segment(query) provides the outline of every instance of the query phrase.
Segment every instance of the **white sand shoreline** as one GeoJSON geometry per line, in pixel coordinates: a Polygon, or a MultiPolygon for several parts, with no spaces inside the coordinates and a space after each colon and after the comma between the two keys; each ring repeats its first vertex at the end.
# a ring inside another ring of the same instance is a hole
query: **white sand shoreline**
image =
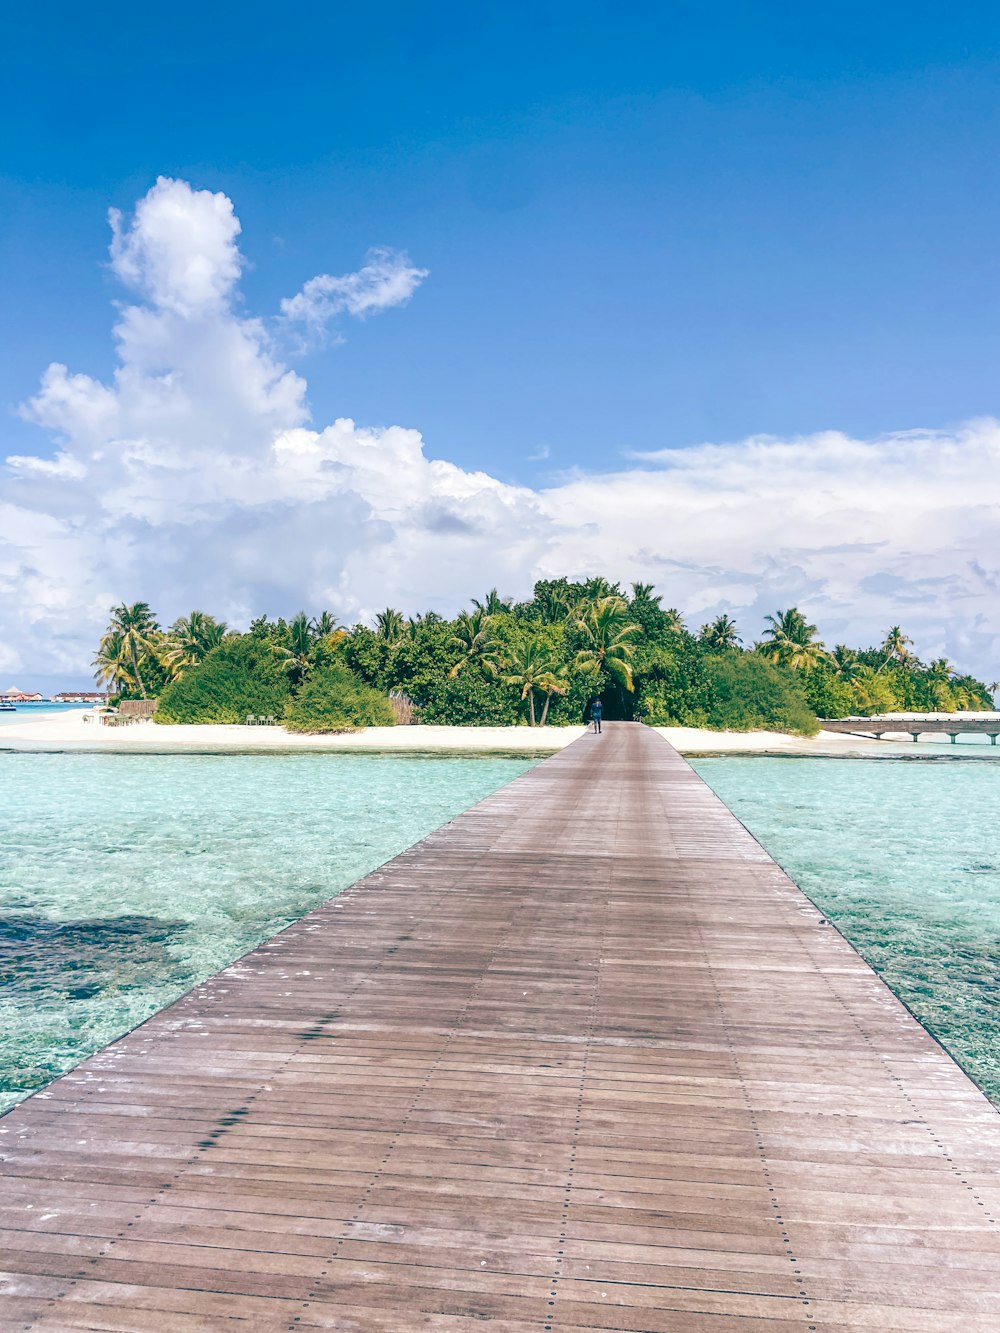
{"type": "MultiPolygon", "coordinates": [[[[125,727],[105,728],[84,720],[83,710],[0,726],[0,750],[48,752],[58,751],[141,754],[281,753],[294,752],[539,754],[554,753],[586,733],[585,727],[496,727],[414,726],[370,729],[343,735],[302,735],[287,733],[283,728],[232,725],[170,726],[143,723],[125,727]]],[[[823,732],[813,739],[768,732],[736,733],[690,728],[655,728],[685,755],[763,755],[837,757],[941,757],[939,745],[881,741],[823,732]]],[[[954,747],[948,757],[961,757],[954,747]]]]}

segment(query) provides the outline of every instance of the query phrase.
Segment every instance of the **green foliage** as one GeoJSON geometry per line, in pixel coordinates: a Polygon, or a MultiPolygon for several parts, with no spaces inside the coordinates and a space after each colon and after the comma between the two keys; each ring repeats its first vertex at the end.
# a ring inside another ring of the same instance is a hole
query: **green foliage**
{"type": "Polygon", "coordinates": [[[634,690],[631,660],[635,652],[635,639],[643,633],[641,627],[630,619],[630,607],[621,596],[611,592],[587,603],[576,619],[575,630],[577,651],[574,660],[574,667],[578,670],[598,673],[615,681],[625,693],[632,694],[634,690]]]}
{"type": "Polygon", "coordinates": [[[588,585],[581,582],[573,582],[564,577],[554,580],[540,580],[535,583],[532,598],[529,602],[520,604],[515,609],[515,614],[522,619],[540,622],[547,625],[560,625],[576,614],[578,609],[588,600],[588,585]]]}
{"type": "Polygon", "coordinates": [[[685,632],[683,623],[677,611],[672,608],[665,610],[660,606],[660,598],[652,595],[647,585],[635,584],[633,587],[634,595],[628,609],[627,620],[640,628],[641,640],[648,642],[659,642],[670,641],[676,636],[685,632]]]}
{"type": "Polygon", "coordinates": [[[471,669],[453,677],[446,677],[437,683],[420,708],[420,721],[425,723],[458,726],[515,726],[523,720],[520,692],[517,687],[506,684],[502,679],[486,676],[480,669],[471,669]]]}
{"type": "Polygon", "coordinates": [[[285,723],[288,731],[314,733],[345,732],[371,726],[390,726],[395,724],[395,714],[387,697],[361,680],[341,662],[314,669],[295,697],[289,702],[285,715],[285,723]]]}
{"type": "MultiPolygon", "coordinates": [[[[488,611],[478,603],[474,612],[461,611],[455,621],[451,642],[460,655],[449,672],[452,677],[456,676],[471,663],[486,659],[491,644],[494,621],[507,608],[501,604],[501,609],[493,612],[488,611]]],[[[490,598],[496,599],[496,589],[490,592],[490,598]]]]}
{"type": "Polygon", "coordinates": [[[247,634],[228,637],[201,661],[165,687],[161,694],[155,721],[164,724],[244,724],[248,715],[282,717],[290,696],[289,680],[277,651],[266,635],[247,634]]]}
{"type": "Polygon", "coordinates": [[[707,655],[688,632],[673,633],[666,644],[647,644],[640,648],[635,669],[636,697],[636,717],[650,725],[706,726],[712,697],[709,677],[706,667],[707,655]]]}
{"type": "Polygon", "coordinates": [[[858,709],[857,695],[851,683],[839,677],[834,665],[824,663],[807,672],[802,673],[800,681],[801,688],[808,705],[818,717],[831,719],[847,717],[856,713],[858,709]]]}
{"type": "Polygon", "coordinates": [[[727,652],[710,659],[711,701],[706,722],[710,727],[734,731],[773,730],[813,736],[818,729],[815,715],[807,702],[797,677],[790,669],[776,665],[756,652],[739,653],[727,652]]]}
{"type": "Polygon", "coordinates": [[[340,652],[342,659],[350,669],[368,684],[387,691],[390,687],[388,683],[389,665],[393,655],[393,645],[374,631],[358,624],[340,646],[340,652]]]}
{"type": "Polygon", "coordinates": [[[714,654],[687,632],[676,635],[671,648],[646,648],[637,664],[637,716],[650,725],[675,725],[737,730],[772,730],[814,735],[817,721],[803,694],[799,678],[788,669],[773,664],[757,653],[727,649],[714,654]]]}
{"type": "Polygon", "coordinates": [[[716,652],[732,649],[737,649],[742,645],[735,622],[728,615],[724,614],[717,617],[712,621],[702,626],[699,632],[699,639],[709,651],[716,652]]]}
{"type": "Polygon", "coordinates": [[[178,618],[163,638],[157,654],[159,662],[169,679],[183,675],[184,671],[205,657],[210,651],[221,643],[226,633],[226,625],[213,617],[195,609],[189,615],[178,618]]]}
{"type": "Polygon", "coordinates": [[[520,689],[520,701],[527,704],[529,724],[534,728],[539,722],[535,704],[539,696],[544,697],[543,711],[547,715],[551,698],[565,692],[569,668],[567,664],[561,663],[540,634],[523,639],[513,651],[508,653],[500,664],[500,674],[505,684],[520,689]]]}
{"type": "Polygon", "coordinates": [[[774,662],[798,671],[809,672],[829,662],[829,656],[822,641],[816,639],[817,627],[809,623],[798,608],[793,607],[765,617],[768,627],[764,635],[765,642],[759,647],[759,653],[774,662]]]}
{"type": "Polygon", "coordinates": [[[727,615],[718,615],[694,636],[650,584],[635,582],[629,590],[598,575],[584,580],[540,580],[530,600],[513,605],[493,588],[450,621],[434,611],[409,617],[389,606],[377,616],[374,628],[341,629],[332,613],[254,620],[245,636],[228,634],[224,624],[197,610],[162,631],[147,603],[116,606],[94,662],[96,673],[124,698],[160,693],[159,721],[243,722],[248,714],[286,716],[297,729],[335,730],[388,720],[386,695],[397,689],[410,698],[418,721],[456,725],[579,724],[593,696],[601,697],[606,720],[635,718],[651,724],[812,732],[817,716],[991,708],[988,687],[941,659],[923,664],[900,626],[892,625],[879,644],[859,651],[838,643],[829,651],[804,613],[794,606],[768,617],[762,645],[748,652],[741,648],[740,627],[727,615]]]}
{"type": "Polygon", "coordinates": [[[452,670],[460,658],[462,650],[455,644],[454,623],[432,618],[422,618],[409,624],[405,635],[391,641],[364,626],[358,626],[337,646],[340,659],[366,683],[386,693],[390,690],[402,690],[419,706],[425,702],[452,670]]]}
{"type": "Polygon", "coordinates": [[[850,712],[856,715],[869,715],[893,711],[903,711],[906,707],[901,701],[899,689],[894,687],[894,682],[890,674],[880,674],[870,668],[865,668],[853,677],[850,686],[853,697],[853,703],[850,712]]]}
{"type": "Polygon", "coordinates": [[[289,622],[282,618],[272,622],[264,615],[251,622],[249,635],[272,646],[287,675],[292,693],[296,694],[312,671],[325,666],[338,659],[338,646],[347,636],[347,632],[338,628],[336,618],[327,610],[311,620],[305,611],[300,611],[289,622]]]}
{"type": "Polygon", "coordinates": [[[601,696],[607,684],[598,673],[577,669],[571,666],[565,683],[567,691],[563,694],[554,694],[550,701],[546,721],[546,725],[578,725],[587,719],[587,708],[591,700],[596,696],[601,696]]]}
{"type": "Polygon", "coordinates": [[[110,622],[101,640],[93,664],[96,682],[107,685],[110,692],[119,699],[146,698],[156,694],[167,676],[159,655],[164,637],[153,612],[146,602],[121,604],[112,608],[110,622]]]}
{"type": "Polygon", "coordinates": [[[376,633],[378,637],[390,643],[400,639],[406,631],[406,623],[401,612],[393,608],[387,608],[376,616],[376,633]]]}
{"type": "Polygon", "coordinates": [[[283,617],[272,621],[265,615],[261,615],[250,622],[248,633],[256,638],[264,639],[278,646],[288,646],[290,642],[289,624],[283,617]]]}

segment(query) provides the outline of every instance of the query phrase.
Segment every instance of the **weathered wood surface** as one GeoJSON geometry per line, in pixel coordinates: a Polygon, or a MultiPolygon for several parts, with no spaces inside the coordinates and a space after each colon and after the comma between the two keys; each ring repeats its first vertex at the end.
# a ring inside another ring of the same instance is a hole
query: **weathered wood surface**
{"type": "Polygon", "coordinates": [[[1000,1117],[662,738],[635,725],[584,737],[297,924],[0,1120],[3,1330],[461,1330],[492,1321],[499,1330],[618,1330],[709,1333],[791,1330],[995,1333],[1000,1326],[1000,1117]]]}

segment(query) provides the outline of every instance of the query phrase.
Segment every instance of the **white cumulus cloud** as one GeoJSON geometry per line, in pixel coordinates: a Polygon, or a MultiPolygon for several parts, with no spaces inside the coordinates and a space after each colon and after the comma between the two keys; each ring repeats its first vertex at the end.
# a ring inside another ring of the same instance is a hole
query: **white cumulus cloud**
{"type": "MultiPolygon", "coordinates": [[[[759,633],[764,613],[798,603],[831,639],[868,643],[900,621],[925,655],[942,653],[993,678],[1000,658],[1000,423],[978,420],[950,433],[909,432],[869,441],[834,433],[647,452],[605,475],[577,474],[538,491],[429,457],[419,432],[401,426],[368,430],[345,417],[323,427],[310,419],[304,380],[278,356],[266,321],[248,315],[240,304],[239,222],[227,197],[161,178],[127,219],[112,214],[112,268],[137,299],[119,309],[115,331],[118,365],[108,384],[53,362],[21,412],[46,433],[37,455],[10,456],[0,473],[0,668],[20,675],[86,672],[111,603],[144,598],[167,620],[198,606],[239,625],[262,610],[273,614],[328,607],[349,622],[385,606],[451,611],[492,585],[521,596],[537,577],[607,573],[611,578],[650,580],[696,624],[723,610],[735,616],[748,639],[759,633]]],[[[406,301],[425,274],[404,257],[379,250],[356,275],[316,278],[282,306],[284,317],[319,327],[339,313],[360,315],[406,301]]]]}
{"type": "Polygon", "coordinates": [[[224,194],[193,190],[188,183],[161,177],[137,206],[132,224],[126,226],[118,209],[110,209],[109,218],[112,230],[111,259],[112,269],[124,283],[162,309],[189,317],[199,311],[222,308],[229,300],[240,276],[241,259],[235,240],[242,231],[231,201],[224,194]]]}

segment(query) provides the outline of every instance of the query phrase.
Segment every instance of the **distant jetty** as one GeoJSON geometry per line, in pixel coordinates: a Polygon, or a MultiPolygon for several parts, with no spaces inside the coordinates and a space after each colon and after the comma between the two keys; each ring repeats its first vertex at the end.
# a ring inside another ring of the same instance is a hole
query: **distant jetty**
{"type": "Polygon", "coordinates": [[[930,714],[922,713],[894,714],[821,720],[820,725],[823,731],[880,739],[887,735],[897,736],[910,735],[914,742],[927,735],[948,735],[953,745],[961,734],[988,735],[992,745],[996,745],[1000,729],[1000,712],[963,712],[930,714]]]}

